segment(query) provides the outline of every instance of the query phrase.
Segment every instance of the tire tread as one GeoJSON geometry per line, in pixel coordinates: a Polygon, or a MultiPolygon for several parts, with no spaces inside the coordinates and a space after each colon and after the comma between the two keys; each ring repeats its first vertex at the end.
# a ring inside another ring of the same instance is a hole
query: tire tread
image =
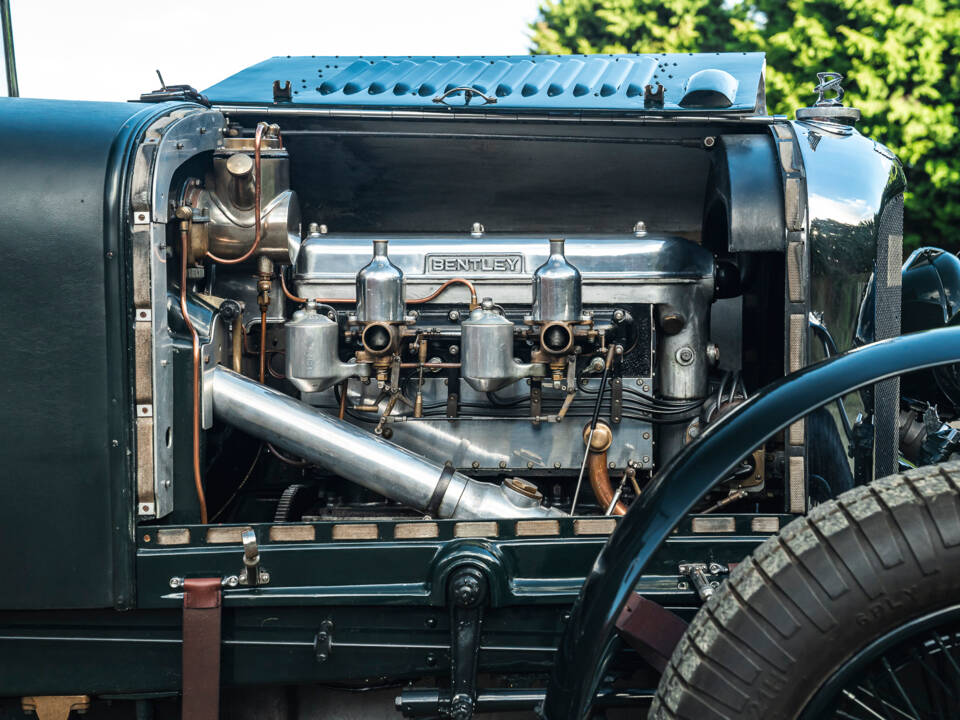
{"type": "MultiPolygon", "coordinates": [[[[734,568],[725,584],[701,608],[670,658],[649,713],[649,720],[697,720],[781,717],[770,713],[782,689],[798,679],[805,655],[790,643],[829,643],[837,626],[850,620],[842,613],[883,600],[898,590],[897,579],[905,576],[943,580],[960,552],[960,461],[942,465],[920,468],[854,489],[792,521],[777,535],[771,537],[734,568]]],[[[822,667],[816,672],[833,671],[822,667]]]]}

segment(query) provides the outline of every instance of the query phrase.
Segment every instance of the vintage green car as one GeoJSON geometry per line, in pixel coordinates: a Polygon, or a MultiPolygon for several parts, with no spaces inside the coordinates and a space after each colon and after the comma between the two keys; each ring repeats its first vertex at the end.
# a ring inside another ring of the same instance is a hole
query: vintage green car
{"type": "MultiPolygon", "coordinates": [[[[127,104],[0,99],[0,244],[7,269],[0,295],[3,381],[0,624],[0,718],[189,718],[503,717],[798,718],[948,718],[960,714],[960,465],[944,464],[958,444],[953,430],[960,328],[901,335],[903,169],[889,150],[858,132],[836,75],[821,74],[818,101],[789,119],[766,113],[762,53],[503,57],[276,57],[203,91],[169,85],[127,104]]],[[[928,247],[907,260],[912,301],[935,310],[930,326],[955,324],[960,260],[928,247]]]]}

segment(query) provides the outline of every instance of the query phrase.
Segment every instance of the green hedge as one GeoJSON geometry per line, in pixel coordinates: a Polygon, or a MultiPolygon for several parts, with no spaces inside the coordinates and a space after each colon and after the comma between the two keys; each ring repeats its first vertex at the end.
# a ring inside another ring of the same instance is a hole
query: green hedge
{"type": "Polygon", "coordinates": [[[767,95],[769,111],[792,117],[795,109],[812,103],[817,71],[837,71],[845,76],[846,102],[863,112],[860,131],[888,145],[904,163],[909,185],[906,201],[906,248],[928,243],[960,250],[960,136],[957,117],[960,112],[960,0],[901,2],[886,0],[761,0],[757,2],[707,0],[547,0],[532,27],[533,53],[764,51],[767,57],[767,95]]]}

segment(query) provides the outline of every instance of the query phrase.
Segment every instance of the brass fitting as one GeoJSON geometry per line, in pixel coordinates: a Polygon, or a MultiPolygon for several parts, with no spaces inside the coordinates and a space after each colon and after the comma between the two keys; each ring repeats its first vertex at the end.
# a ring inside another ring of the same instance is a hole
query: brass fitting
{"type": "MultiPolygon", "coordinates": [[[[612,430],[604,421],[598,421],[594,430],[592,439],[590,441],[590,452],[595,453],[603,453],[607,451],[612,443],[612,430]]],[[[582,438],[584,443],[586,444],[590,435],[590,423],[587,423],[583,429],[582,438]]]]}
{"type": "Polygon", "coordinates": [[[540,334],[540,346],[543,351],[552,355],[565,355],[570,353],[572,349],[574,340],[574,331],[572,325],[567,322],[551,322],[543,325],[540,334]]]}
{"type": "Polygon", "coordinates": [[[364,352],[373,357],[391,356],[396,353],[399,343],[400,334],[399,329],[396,325],[384,322],[373,322],[364,325],[360,337],[364,352]]]}
{"type": "Polygon", "coordinates": [[[550,362],[549,367],[553,384],[562,383],[564,378],[567,364],[565,358],[560,358],[562,359],[550,362]]]}
{"type": "Polygon", "coordinates": [[[273,262],[265,256],[261,256],[258,260],[258,282],[257,286],[258,292],[258,302],[262,312],[270,305],[270,292],[272,288],[273,274],[274,269],[273,262]]]}

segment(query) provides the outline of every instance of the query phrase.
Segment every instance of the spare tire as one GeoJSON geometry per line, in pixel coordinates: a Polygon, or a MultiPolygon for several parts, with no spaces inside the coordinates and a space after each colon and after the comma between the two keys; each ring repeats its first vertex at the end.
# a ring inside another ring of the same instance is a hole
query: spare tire
{"type": "Polygon", "coordinates": [[[649,720],[740,720],[748,717],[769,720],[840,718],[960,718],[960,462],[915,469],[853,489],[797,518],[732,570],[728,580],[702,607],[680,641],[662,677],[649,714],[649,720]]]}

